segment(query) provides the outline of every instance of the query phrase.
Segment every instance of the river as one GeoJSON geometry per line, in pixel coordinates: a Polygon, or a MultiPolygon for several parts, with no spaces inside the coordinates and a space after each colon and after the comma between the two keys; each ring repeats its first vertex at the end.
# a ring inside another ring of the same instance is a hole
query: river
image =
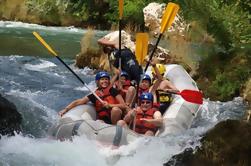
{"type": "MultiPolygon", "coordinates": [[[[88,140],[85,136],[78,136],[74,137],[72,142],[68,141],[61,142],[56,140],[50,140],[47,136],[47,130],[59,120],[57,113],[70,102],[87,94],[88,92],[72,74],[44,49],[32,35],[32,31],[37,31],[57,50],[64,60],[91,88],[95,88],[94,75],[92,70],[88,68],[80,69],[74,67],[74,55],[80,51],[80,40],[86,31],[72,27],[46,27],[38,25],[15,22],[6,22],[0,21],[0,90],[1,95],[14,103],[23,117],[22,127],[23,133],[10,137],[3,137],[0,141],[0,165],[7,166],[25,166],[29,165],[40,166],[67,166],[71,165],[76,166],[104,166],[109,165],[124,166],[128,165],[135,166],[141,165],[150,166],[159,166],[168,161],[172,156],[181,152],[186,148],[191,147],[193,148],[200,145],[201,135],[221,121],[228,119],[241,119],[246,108],[242,98],[238,97],[228,102],[210,101],[209,99],[205,99],[196,118],[195,119],[191,128],[181,134],[171,135],[165,138],[139,139],[129,145],[113,150],[109,147],[100,147],[96,142],[88,140]]],[[[97,32],[97,38],[107,33],[105,32],[97,32]]]]}

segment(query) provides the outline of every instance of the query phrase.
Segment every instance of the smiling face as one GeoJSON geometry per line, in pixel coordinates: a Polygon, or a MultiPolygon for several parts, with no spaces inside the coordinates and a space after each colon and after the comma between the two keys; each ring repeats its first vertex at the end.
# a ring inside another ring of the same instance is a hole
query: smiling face
{"type": "Polygon", "coordinates": [[[121,84],[124,85],[126,82],[126,77],[125,76],[121,76],[120,79],[121,84]]]}
{"type": "Polygon", "coordinates": [[[108,87],[110,83],[110,79],[106,77],[102,77],[104,78],[100,78],[97,82],[98,87],[100,88],[104,88],[108,87]]]}
{"type": "Polygon", "coordinates": [[[144,90],[150,88],[150,82],[147,80],[142,80],[140,84],[140,88],[144,90]]]}
{"type": "Polygon", "coordinates": [[[141,100],[140,104],[140,108],[141,108],[143,112],[144,110],[144,112],[152,108],[152,101],[146,100],[141,100]]]}

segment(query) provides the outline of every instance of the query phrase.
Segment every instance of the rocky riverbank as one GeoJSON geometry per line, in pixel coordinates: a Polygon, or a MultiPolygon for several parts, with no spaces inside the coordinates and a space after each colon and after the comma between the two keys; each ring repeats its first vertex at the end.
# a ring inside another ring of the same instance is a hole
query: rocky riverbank
{"type": "Polygon", "coordinates": [[[251,151],[251,139],[250,141],[251,133],[251,124],[250,122],[234,120],[227,120],[217,124],[216,126],[205,134],[201,141],[201,147],[197,147],[195,152],[191,149],[187,149],[181,154],[174,156],[172,160],[165,164],[165,166],[173,165],[182,166],[202,166],[200,165],[207,166],[227,165],[244,166],[249,166],[251,163],[251,157],[250,159],[251,151]]]}

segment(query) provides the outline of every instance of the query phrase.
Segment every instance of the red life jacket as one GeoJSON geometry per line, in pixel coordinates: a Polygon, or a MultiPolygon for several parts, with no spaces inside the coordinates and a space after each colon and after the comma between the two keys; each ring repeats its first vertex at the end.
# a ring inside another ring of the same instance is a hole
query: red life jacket
{"type": "MultiPolygon", "coordinates": [[[[112,96],[109,91],[109,90],[113,87],[109,86],[106,88],[101,90],[99,89],[98,89],[94,92],[104,101],[108,102],[110,104],[118,104],[118,103],[115,97],[112,96]]],[[[111,109],[112,108],[105,108],[103,104],[98,100],[96,100],[95,104],[95,108],[97,112],[97,119],[99,119],[103,120],[108,118],[109,119],[110,119],[111,109]]]]}
{"type": "MultiPolygon", "coordinates": [[[[128,89],[131,85],[131,81],[130,80],[126,80],[124,85],[122,86],[123,90],[128,90],[128,89]]],[[[125,92],[121,90],[120,93],[124,100],[126,97],[126,92],[125,92]]],[[[118,82],[119,81],[115,82],[115,86],[118,87],[118,82]]]]}
{"type": "Polygon", "coordinates": [[[136,117],[136,125],[135,130],[136,132],[141,134],[145,134],[146,131],[150,130],[154,132],[154,134],[157,130],[157,127],[155,125],[145,122],[141,121],[140,118],[153,119],[154,119],[153,116],[156,110],[154,109],[149,109],[149,110],[145,112],[141,111],[142,112],[137,112],[136,117]]]}

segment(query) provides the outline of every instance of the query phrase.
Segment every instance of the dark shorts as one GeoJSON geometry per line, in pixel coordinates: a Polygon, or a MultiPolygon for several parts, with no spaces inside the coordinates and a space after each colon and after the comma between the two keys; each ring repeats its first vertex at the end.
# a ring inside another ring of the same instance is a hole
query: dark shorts
{"type": "Polygon", "coordinates": [[[167,108],[170,106],[170,102],[166,103],[160,103],[159,111],[160,111],[162,115],[166,112],[167,108]]]}

